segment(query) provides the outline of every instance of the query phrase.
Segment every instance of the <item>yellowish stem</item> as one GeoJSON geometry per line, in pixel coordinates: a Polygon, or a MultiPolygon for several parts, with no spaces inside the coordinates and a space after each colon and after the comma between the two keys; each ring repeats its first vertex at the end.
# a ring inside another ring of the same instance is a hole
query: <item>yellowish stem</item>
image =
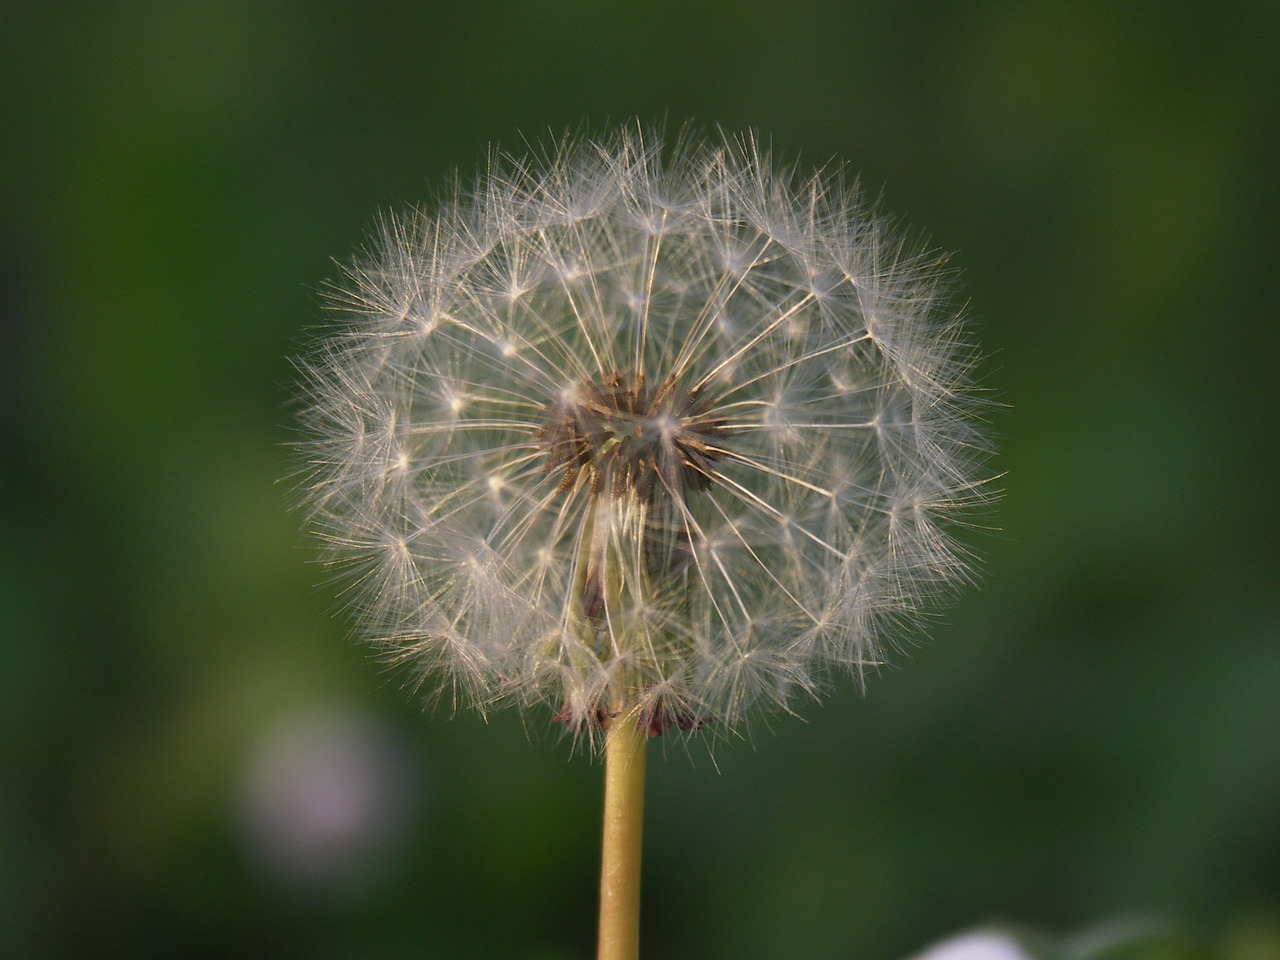
{"type": "Polygon", "coordinates": [[[637,960],[639,953],[639,913],[645,764],[647,731],[638,727],[630,715],[616,717],[608,730],[606,744],[606,771],[598,960],[637,960]]]}

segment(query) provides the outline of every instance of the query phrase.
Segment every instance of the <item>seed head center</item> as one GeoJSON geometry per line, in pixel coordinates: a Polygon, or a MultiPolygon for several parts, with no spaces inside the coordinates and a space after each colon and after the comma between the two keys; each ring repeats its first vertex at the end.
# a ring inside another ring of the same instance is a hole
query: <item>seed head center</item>
{"type": "Polygon", "coordinates": [[[683,499],[689,492],[707,490],[717,477],[717,464],[726,454],[732,431],[713,399],[701,388],[688,389],[670,378],[651,388],[641,373],[614,373],[597,381],[583,381],[563,393],[548,409],[549,417],[537,436],[546,456],[545,470],[561,473],[561,491],[568,491],[583,482],[592,494],[607,493],[615,497],[635,496],[648,503],[661,498],[683,499]]]}

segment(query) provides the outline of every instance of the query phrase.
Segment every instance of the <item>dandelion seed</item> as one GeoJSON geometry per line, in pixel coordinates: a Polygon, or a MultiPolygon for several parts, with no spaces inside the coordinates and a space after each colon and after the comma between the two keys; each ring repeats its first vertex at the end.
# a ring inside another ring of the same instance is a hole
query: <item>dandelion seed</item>
{"type": "Polygon", "coordinates": [[[363,635],[415,670],[424,685],[479,705],[545,706],[572,730],[591,735],[625,712],[648,734],[706,727],[733,731],[756,708],[785,707],[798,692],[812,693],[833,669],[859,673],[925,611],[938,590],[966,578],[966,556],[946,531],[947,521],[984,498],[979,473],[985,452],[970,377],[974,354],[946,301],[943,264],[905,245],[834,171],[805,178],[778,169],[754,139],[664,142],[635,126],[600,140],[568,140],[521,160],[494,156],[472,189],[457,192],[434,213],[390,217],[334,298],[347,319],[305,360],[306,498],[315,526],[351,579],[348,595],[363,635]]]}

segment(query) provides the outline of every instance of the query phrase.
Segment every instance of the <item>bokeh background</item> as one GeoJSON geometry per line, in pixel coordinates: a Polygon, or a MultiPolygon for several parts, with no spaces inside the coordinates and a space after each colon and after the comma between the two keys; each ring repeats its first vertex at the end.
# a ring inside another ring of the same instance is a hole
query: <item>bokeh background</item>
{"type": "Polygon", "coordinates": [[[671,742],[651,762],[644,899],[647,957],[900,959],[950,931],[1002,920],[1060,935],[1120,921],[1167,923],[1183,949],[1242,959],[1280,956],[1280,532],[1276,451],[1280,430],[1280,5],[1256,0],[1178,3],[940,2],[426,2],[63,0],[0,5],[0,955],[11,957],[588,958],[593,948],[601,769],[535,718],[424,715],[403,682],[349,640],[296,515],[286,512],[289,356],[304,329],[324,318],[316,290],[367,233],[376,211],[426,201],[456,169],[468,176],[489,144],[640,116],[761,130],[782,156],[816,164],[839,155],[886,206],[955,255],[997,398],[1004,503],[969,540],[986,559],[984,582],[861,693],[850,685],[715,752],[671,742]]]}

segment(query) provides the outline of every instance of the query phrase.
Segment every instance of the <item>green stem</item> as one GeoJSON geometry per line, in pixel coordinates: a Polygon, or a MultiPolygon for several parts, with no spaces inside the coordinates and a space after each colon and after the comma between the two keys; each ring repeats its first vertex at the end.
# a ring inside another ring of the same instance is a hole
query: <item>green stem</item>
{"type": "Polygon", "coordinates": [[[633,716],[625,714],[615,718],[606,735],[606,771],[598,960],[637,960],[639,953],[639,916],[645,763],[647,731],[635,723],[633,716]]]}

